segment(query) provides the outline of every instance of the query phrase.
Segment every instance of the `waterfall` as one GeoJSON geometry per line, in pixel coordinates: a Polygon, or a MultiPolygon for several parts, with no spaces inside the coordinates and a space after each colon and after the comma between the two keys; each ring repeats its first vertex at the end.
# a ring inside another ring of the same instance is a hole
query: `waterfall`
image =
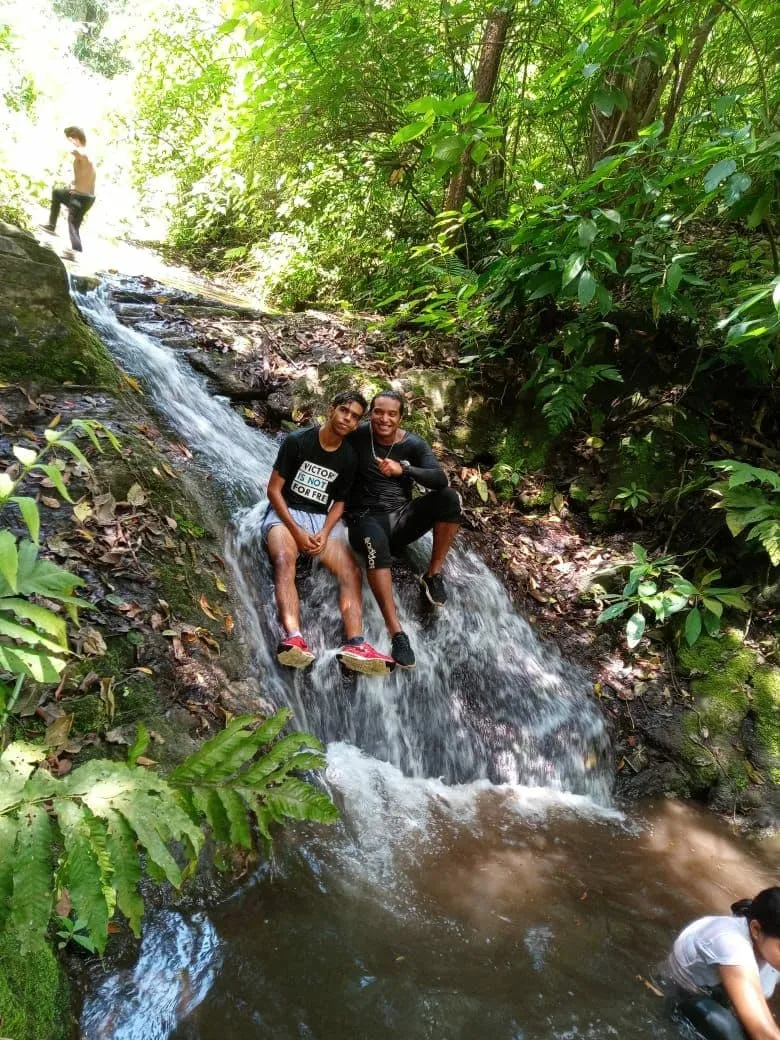
{"type": "MultiPolygon", "coordinates": [[[[400,620],[416,651],[417,667],[382,679],[342,673],[334,655],[342,637],[335,582],[316,561],[304,561],[299,577],[303,633],[318,658],[307,672],[280,669],[275,659],[278,631],[270,565],[259,538],[267,484],[280,441],[246,425],[225,400],[210,394],[205,377],[195,374],[177,352],[118,322],[103,289],[84,295],[74,294],[79,308],[124,370],[141,381],[154,408],[173,429],[222,492],[231,514],[225,553],[239,601],[243,636],[248,639],[259,684],[267,701],[292,708],[296,725],[317,735],[329,746],[326,780],[342,809],[343,824],[323,839],[340,860],[345,874],[358,870],[382,901],[393,889],[393,876],[417,839],[426,835],[427,820],[444,812],[466,820],[482,798],[494,796],[526,815],[556,804],[570,811],[616,816],[609,806],[610,774],[606,729],[584,673],[538,639],[516,610],[502,585],[474,553],[455,546],[444,565],[450,600],[440,613],[422,609],[416,575],[422,572],[429,539],[411,547],[409,560],[399,562],[395,581],[400,620]]],[[[188,924],[176,915],[147,924],[138,969],[107,980],[87,1005],[82,1025],[89,1040],[110,1036],[126,1040],[164,1040],[207,990],[219,956],[218,943],[198,919],[188,924]],[[97,1023],[110,1014],[118,1015],[116,1032],[101,1034],[97,1023]],[[146,1015],[138,1002],[154,1009],[146,1015]]],[[[390,643],[377,607],[364,581],[364,633],[375,646],[386,651],[390,643]]]]}
{"type": "MultiPolygon", "coordinates": [[[[587,677],[550,647],[541,644],[491,571],[471,552],[452,551],[443,570],[450,592],[447,608],[434,614],[421,610],[419,588],[408,570],[399,567],[397,597],[401,622],[417,652],[417,667],[411,674],[397,669],[390,678],[343,677],[333,655],[342,638],[334,581],[315,560],[301,580],[302,625],[306,638],[319,657],[307,674],[279,669],[274,656],[278,635],[270,567],[258,533],[265,508],[264,491],[278,448],[278,441],[247,426],[226,401],[209,394],[203,377],[194,374],[176,352],[119,322],[101,291],[77,297],[78,305],[123,368],[141,381],[152,401],[236,505],[227,549],[263,691],[274,703],[290,705],[298,724],[327,742],[346,741],[416,777],[439,777],[451,784],[486,778],[494,783],[532,784],[589,794],[603,801],[608,797],[609,773],[603,758],[608,745],[601,713],[588,695],[587,677]]],[[[374,600],[364,582],[365,635],[375,646],[387,647],[388,639],[374,600]]]]}

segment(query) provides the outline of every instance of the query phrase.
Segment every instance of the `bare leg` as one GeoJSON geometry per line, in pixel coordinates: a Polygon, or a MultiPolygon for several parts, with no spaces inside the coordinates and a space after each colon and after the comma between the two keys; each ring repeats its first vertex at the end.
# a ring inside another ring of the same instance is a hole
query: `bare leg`
{"type": "Polygon", "coordinates": [[[392,580],[390,568],[367,569],[368,581],[381,612],[391,638],[402,630],[393,597],[392,580]]]}
{"type": "Polygon", "coordinates": [[[337,579],[339,586],[339,604],[346,640],[362,635],[362,619],[361,578],[359,569],[345,543],[337,539],[332,538],[327,541],[324,551],[317,558],[337,579]]]}
{"type": "Polygon", "coordinates": [[[291,534],[282,524],[271,527],[267,537],[267,544],[274,571],[275,594],[279,619],[286,635],[300,630],[300,614],[299,599],[295,583],[296,567],[298,549],[291,534]]]}
{"type": "Polygon", "coordinates": [[[433,545],[431,559],[425,575],[438,574],[441,570],[443,563],[460,527],[459,523],[436,522],[433,528],[433,545]]]}

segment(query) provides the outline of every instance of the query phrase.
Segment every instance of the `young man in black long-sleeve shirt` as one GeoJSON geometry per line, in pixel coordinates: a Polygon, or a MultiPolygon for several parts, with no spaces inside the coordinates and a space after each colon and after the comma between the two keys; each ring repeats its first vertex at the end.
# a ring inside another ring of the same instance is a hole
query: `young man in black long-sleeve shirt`
{"type": "Polygon", "coordinates": [[[390,559],[428,531],[433,529],[433,549],[428,568],[420,580],[424,593],[433,606],[440,607],[446,602],[446,593],[440,571],[461,523],[461,503],[457,492],[448,487],[447,478],[429,446],[421,437],[400,428],[405,400],[398,391],[388,390],[376,395],[370,406],[369,422],[355,431],[347,441],[357,454],[357,472],[345,511],[351,546],[365,558],[369,583],[383,616],[392,640],[392,657],[400,667],[413,668],[415,657],[407,635],[402,631],[393,596],[390,559]],[[412,490],[415,483],[429,490],[419,498],[412,498],[412,490]]]}

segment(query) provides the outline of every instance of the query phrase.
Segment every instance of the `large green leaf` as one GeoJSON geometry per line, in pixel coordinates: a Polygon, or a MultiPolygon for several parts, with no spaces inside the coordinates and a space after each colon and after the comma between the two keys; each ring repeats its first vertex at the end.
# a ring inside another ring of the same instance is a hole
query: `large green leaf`
{"type": "Polygon", "coordinates": [[[40,515],[37,503],[33,498],[25,496],[14,496],[11,499],[18,507],[29,532],[31,540],[35,543],[39,542],[40,524],[40,515]]]}
{"type": "Polygon", "coordinates": [[[598,283],[589,270],[586,269],[581,272],[578,283],[578,299],[581,307],[584,309],[590,304],[597,290],[598,283]]]}
{"type": "MultiPolygon", "coordinates": [[[[16,540],[9,530],[0,530],[0,575],[11,592],[19,592],[17,581],[19,562],[16,540]]],[[[0,594],[2,594],[2,588],[0,588],[0,594]]]]}
{"type": "Polygon", "coordinates": [[[737,166],[736,162],[732,159],[722,159],[711,167],[707,172],[704,179],[704,186],[706,191],[710,192],[714,190],[736,170],[737,166]]]}

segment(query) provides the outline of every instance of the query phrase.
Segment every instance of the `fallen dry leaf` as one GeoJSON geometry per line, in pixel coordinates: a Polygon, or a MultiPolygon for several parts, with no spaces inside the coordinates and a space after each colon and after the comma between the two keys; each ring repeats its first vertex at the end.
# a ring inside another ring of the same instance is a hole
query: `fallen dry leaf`
{"type": "Polygon", "coordinates": [[[72,905],[69,892],[67,888],[63,887],[59,898],[55,906],[55,913],[61,917],[67,917],[71,914],[72,905]]]}
{"type": "Polygon", "coordinates": [[[60,747],[66,743],[73,723],[73,714],[63,715],[53,720],[47,727],[45,733],[44,742],[47,746],[54,747],[60,747]]]}
{"type": "Polygon", "coordinates": [[[88,627],[81,630],[78,637],[80,641],[82,653],[86,656],[102,656],[106,654],[107,650],[107,646],[103,637],[97,629],[88,627]]]}
{"type": "Polygon", "coordinates": [[[199,601],[199,604],[204,614],[212,620],[216,621],[220,620],[222,613],[218,608],[211,605],[206,598],[205,594],[202,594],[199,601]]]}
{"type": "Polygon", "coordinates": [[[134,483],[130,488],[127,493],[126,499],[129,504],[135,507],[143,506],[147,502],[148,498],[147,494],[144,490],[138,483],[134,483]]]}

